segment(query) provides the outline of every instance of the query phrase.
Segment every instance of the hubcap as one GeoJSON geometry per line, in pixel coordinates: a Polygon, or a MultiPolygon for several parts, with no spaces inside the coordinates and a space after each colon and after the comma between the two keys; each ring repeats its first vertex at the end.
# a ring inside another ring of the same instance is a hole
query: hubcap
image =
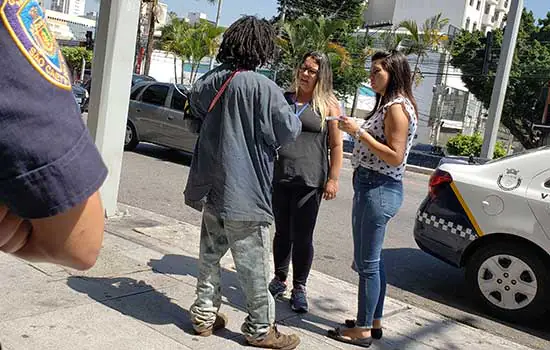
{"type": "Polygon", "coordinates": [[[126,128],[125,141],[125,145],[128,145],[131,141],[133,137],[133,133],[132,129],[128,124],[126,128]]]}
{"type": "Polygon", "coordinates": [[[522,260],[516,257],[508,255],[496,255],[485,260],[478,271],[478,284],[481,291],[485,298],[498,307],[509,310],[515,310],[523,308],[530,304],[534,299],[537,293],[538,287],[536,276],[531,267],[522,260]]]}

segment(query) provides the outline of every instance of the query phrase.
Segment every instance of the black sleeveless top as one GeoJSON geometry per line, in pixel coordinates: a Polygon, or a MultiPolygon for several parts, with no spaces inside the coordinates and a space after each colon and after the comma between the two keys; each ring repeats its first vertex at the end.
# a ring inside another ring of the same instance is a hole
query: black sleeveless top
{"type": "MultiPolygon", "coordinates": [[[[295,141],[280,148],[278,152],[278,158],[275,163],[274,176],[274,182],[282,184],[307,186],[312,187],[324,187],[326,183],[328,176],[329,161],[328,156],[328,135],[327,122],[322,128],[321,121],[321,116],[315,112],[311,106],[307,106],[299,117],[302,123],[302,132],[295,141]]],[[[302,109],[302,105],[296,106],[293,93],[286,93],[285,97],[290,105],[294,106],[296,114],[302,109]]]]}

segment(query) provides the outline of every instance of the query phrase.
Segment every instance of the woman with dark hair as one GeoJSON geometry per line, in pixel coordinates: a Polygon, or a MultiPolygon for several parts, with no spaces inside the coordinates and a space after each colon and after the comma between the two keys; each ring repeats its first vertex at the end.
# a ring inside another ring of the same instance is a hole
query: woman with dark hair
{"type": "Polygon", "coordinates": [[[333,77],[330,61],[326,54],[319,52],[310,52],[305,55],[296,71],[291,91],[285,94],[288,104],[292,106],[302,123],[302,132],[295,141],[279,149],[278,158],[275,163],[273,203],[276,229],[273,245],[273,251],[275,267],[275,277],[269,285],[270,292],[276,297],[281,295],[287,290],[286,281],[292,255],[293,273],[293,287],[290,301],[292,309],[297,312],[303,313],[308,311],[308,306],[305,287],[313,259],[313,234],[322,198],[329,200],[335,199],[338,189],[338,180],[343,158],[343,146],[341,134],[336,120],[328,121],[327,116],[340,116],[340,109],[333,91],[333,77]]]}
{"type": "Polygon", "coordinates": [[[388,221],[396,215],[403,202],[403,186],[402,181],[408,156],[417,128],[417,107],[412,92],[412,76],[409,64],[405,55],[398,51],[378,52],[372,57],[370,80],[372,88],[377,94],[376,106],[365,122],[359,125],[351,118],[341,118],[340,129],[353,136],[356,140],[352,162],[355,169],[353,176],[354,197],[353,202],[352,219],[354,250],[353,269],[359,273],[359,282],[357,320],[346,320],[347,329],[337,329],[329,331],[329,336],[340,341],[366,347],[370,346],[373,338],[378,339],[382,337],[382,318],[386,287],[385,271],[381,255],[384,238],[388,221]]]}
{"type": "Polygon", "coordinates": [[[295,139],[301,131],[301,123],[288,103],[279,87],[272,81],[253,70],[271,61],[275,51],[275,31],[268,21],[249,16],[237,20],[225,33],[218,56],[221,65],[203,76],[193,87],[189,98],[192,115],[202,119],[202,126],[193,157],[185,194],[186,203],[202,212],[198,278],[196,291],[197,297],[190,310],[194,331],[201,336],[208,336],[226,326],[227,318],[219,312],[222,301],[220,279],[221,271],[220,260],[230,249],[232,254],[245,297],[248,314],[241,328],[249,345],[262,348],[277,349],[295,349],[301,341],[296,334],[288,335],[280,333],[275,325],[275,302],[268,288],[270,277],[269,257],[270,253],[270,238],[269,227],[273,220],[271,205],[273,166],[277,148],[295,139]]]}

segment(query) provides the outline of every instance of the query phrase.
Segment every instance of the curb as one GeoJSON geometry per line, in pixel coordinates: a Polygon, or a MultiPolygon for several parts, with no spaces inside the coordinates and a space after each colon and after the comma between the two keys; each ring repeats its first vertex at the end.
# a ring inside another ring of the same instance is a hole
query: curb
{"type": "MultiPolygon", "coordinates": [[[[408,171],[414,173],[426,175],[430,175],[433,173],[434,169],[422,167],[414,165],[407,164],[406,167],[406,171],[408,171]]],[[[344,152],[344,159],[348,159],[348,160],[352,158],[352,153],[346,152],[344,152]]]]}

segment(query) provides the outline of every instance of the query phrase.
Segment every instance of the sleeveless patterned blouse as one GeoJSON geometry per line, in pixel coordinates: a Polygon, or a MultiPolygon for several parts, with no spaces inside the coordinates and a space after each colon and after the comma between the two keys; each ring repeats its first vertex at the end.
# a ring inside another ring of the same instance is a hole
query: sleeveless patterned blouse
{"type": "Polygon", "coordinates": [[[352,162],[353,167],[356,168],[360,166],[380,173],[391,177],[396,180],[402,181],[408,157],[417,129],[417,119],[415,110],[413,105],[409,99],[401,96],[379,108],[375,114],[361,125],[361,128],[368,132],[378,141],[385,144],[387,143],[384,131],[384,121],[386,113],[389,107],[395,104],[401,104],[404,106],[409,118],[409,129],[407,141],[407,146],[403,163],[397,167],[393,167],[377,157],[366,145],[360,142],[356,141],[354,147],[352,162]]]}

